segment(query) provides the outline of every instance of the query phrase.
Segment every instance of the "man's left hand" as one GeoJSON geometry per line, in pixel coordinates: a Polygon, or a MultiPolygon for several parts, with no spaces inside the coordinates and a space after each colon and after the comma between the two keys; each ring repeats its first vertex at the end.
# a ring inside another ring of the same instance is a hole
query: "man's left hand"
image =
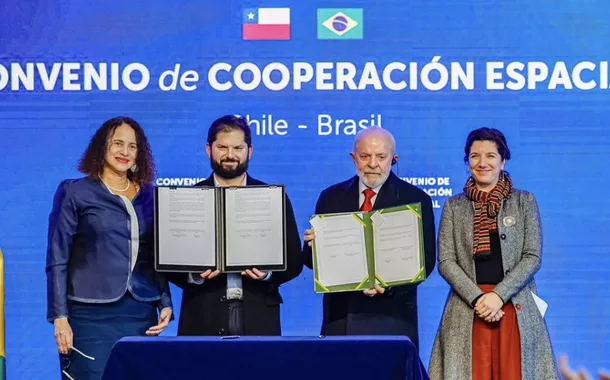
{"type": "Polygon", "coordinates": [[[254,268],[250,270],[249,269],[241,272],[242,275],[247,276],[255,280],[262,280],[266,277],[268,273],[266,272],[259,271],[258,269],[254,268]]]}
{"type": "Polygon", "coordinates": [[[373,297],[378,294],[383,294],[385,291],[385,289],[379,286],[380,285],[376,283],[374,289],[367,289],[363,291],[364,295],[371,297],[373,297]]]}

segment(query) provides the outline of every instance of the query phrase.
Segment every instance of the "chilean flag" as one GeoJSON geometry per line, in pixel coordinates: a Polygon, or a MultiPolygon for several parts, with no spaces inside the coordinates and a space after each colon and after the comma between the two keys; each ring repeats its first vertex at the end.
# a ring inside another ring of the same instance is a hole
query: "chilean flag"
{"type": "Polygon", "coordinates": [[[290,8],[250,8],[243,11],[243,40],[290,40],[290,8]]]}

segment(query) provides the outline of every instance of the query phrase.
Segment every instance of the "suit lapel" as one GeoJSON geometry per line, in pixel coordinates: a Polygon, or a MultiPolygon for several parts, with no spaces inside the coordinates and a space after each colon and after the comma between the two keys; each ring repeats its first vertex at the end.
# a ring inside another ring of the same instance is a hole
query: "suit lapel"
{"type": "Polygon", "coordinates": [[[197,184],[197,185],[204,186],[210,186],[214,187],[215,186],[214,179],[214,173],[212,172],[205,180],[197,184]]]}
{"type": "Polygon", "coordinates": [[[254,186],[259,185],[262,183],[259,181],[247,174],[246,177],[246,186],[254,186]]]}
{"type": "Polygon", "coordinates": [[[373,206],[374,210],[380,209],[397,206],[399,201],[397,196],[396,189],[393,182],[397,179],[392,172],[380,189],[373,206]]]}
{"type": "Polygon", "coordinates": [[[341,205],[338,212],[352,212],[360,209],[359,200],[359,176],[354,176],[347,184],[344,188],[345,195],[341,200],[341,205]]]}

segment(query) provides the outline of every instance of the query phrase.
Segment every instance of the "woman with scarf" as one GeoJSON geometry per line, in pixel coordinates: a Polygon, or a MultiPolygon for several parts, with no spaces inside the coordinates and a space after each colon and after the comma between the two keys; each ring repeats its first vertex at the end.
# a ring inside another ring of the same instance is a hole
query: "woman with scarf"
{"type": "Polygon", "coordinates": [[[496,129],[481,128],[471,132],[467,137],[464,160],[471,173],[462,193],[447,200],[443,208],[438,239],[439,260],[438,271],[451,287],[434,345],[428,373],[431,380],[534,380],[559,379],[552,348],[546,324],[534,298],[536,291],[534,276],[541,266],[542,248],[542,236],[538,205],[532,193],[513,188],[510,176],[503,169],[511,156],[504,135],[496,129]]]}

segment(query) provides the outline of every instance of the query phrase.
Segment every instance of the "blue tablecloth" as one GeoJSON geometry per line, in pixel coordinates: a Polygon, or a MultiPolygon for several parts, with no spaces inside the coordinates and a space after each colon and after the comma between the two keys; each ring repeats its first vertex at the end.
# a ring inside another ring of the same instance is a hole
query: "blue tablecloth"
{"type": "Polygon", "coordinates": [[[411,341],[406,337],[376,336],[350,336],[346,337],[246,337],[223,339],[219,337],[135,337],[123,338],[114,346],[104,374],[103,380],[142,379],[175,379],[254,380],[297,379],[320,380],[427,380],[428,376],[411,341]]]}

